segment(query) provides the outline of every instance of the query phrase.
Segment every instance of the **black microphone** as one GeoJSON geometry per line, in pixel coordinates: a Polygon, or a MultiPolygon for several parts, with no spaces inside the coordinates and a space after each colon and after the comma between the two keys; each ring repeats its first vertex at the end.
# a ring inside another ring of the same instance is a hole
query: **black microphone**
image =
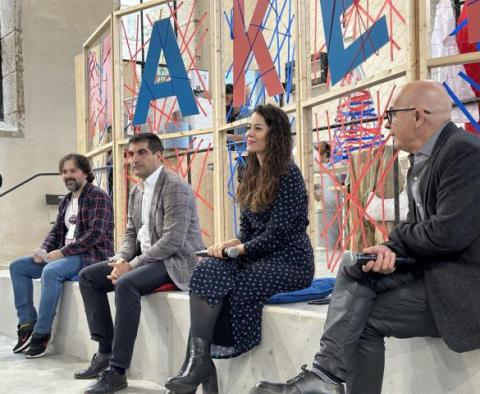
{"type": "MultiPolygon", "coordinates": [[[[374,261],[377,259],[377,255],[371,254],[357,253],[350,251],[345,251],[342,257],[344,262],[347,266],[356,265],[365,265],[370,261],[374,261]]],[[[409,265],[417,263],[413,258],[400,256],[396,256],[395,263],[397,265],[409,265]]]]}
{"type": "MultiPolygon", "coordinates": [[[[239,249],[235,247],[230,247],[228,248],[224,248],[222,252],[223,257],[227,257],[233,259],[238,257],[239,255],[239,249]]],[[[199,251],[196,252],[196,256],[201,257],[210,257],[207,249],[199,251]]]]}

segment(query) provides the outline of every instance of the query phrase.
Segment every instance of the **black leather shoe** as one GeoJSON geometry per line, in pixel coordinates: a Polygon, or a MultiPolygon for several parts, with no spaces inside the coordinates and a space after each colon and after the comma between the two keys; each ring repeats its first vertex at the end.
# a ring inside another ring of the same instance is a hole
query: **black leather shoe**
{"type": "Polygon", "coordinates": [[[95,384],[89,387],[85,390],[85,394],[112,394],[123,389],[127,388],[128,385],[125,374],[121,374],[117,372],[112,369],[107,369],[100,374],[95,384]]]}
{"type": "Polygon", "coordinates": [[[342,384],[330,384],[325,382],[314,373],[306,369],[304,365],[300,374],[285,383],[272,383],[261,381],[255,387],[250,390],[250,394],[343,394],[346,393],[342,384]]]}
{"type": "Polygon", "coordinates": [[[111,356],[111,353],[105,354],[99,353],[95,353],[92,358],[90,365],[85,369],[77,371],[73,374],[75,379],[92,379],[98,377],[99,374],[108,368],[109,360],[111,356]]]}

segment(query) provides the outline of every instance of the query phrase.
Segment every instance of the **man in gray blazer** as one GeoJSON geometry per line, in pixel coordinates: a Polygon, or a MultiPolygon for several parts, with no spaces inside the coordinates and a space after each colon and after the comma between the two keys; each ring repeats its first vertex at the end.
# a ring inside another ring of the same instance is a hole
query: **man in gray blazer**
{"type": "Polygon", "coordinates": [[[157,135],[150,133],[141,133],[131,138],[128,147],[128,155],[133,172],[142,181],[130,191],[128,210],[128,220],[125,235],[119,251],[108,261],[83,269],[79,275],[79,283],[92,340],[99,342],[99,348],[88,368],[75,373],[75,379],[87,379],[99,377],[96,383],[87,389],[85,393],[112,393],[127,387],[125,372],[130,365],[139,323],[142,296],[150,294],[161,285],[173,281],[181,290],[188,290],[189,283],[196,260],[195,251],[205,248],[202,240],[194,195],[190,185],[162,166],[163,145],[157,135]],[[116,316],[113,324],[107,296],[110,291],[115,291],[116,316]]]}
{"type": "Polygon", "coordinates": [[[480,206],[478,199],[480,188],[480,138],[467,133],[451,122],[451,102],[442,85],[431,81],[418,81],[404,85],[387,114],[388,124],[393,136],[395,148],[410,153],[411,166],[407,176],[409,200],[409,219],[392,230],[386,243],[364,249],[365,253],[376,255],[376,259],[363,266],[348,264],[346,257],[340,268],[329,308],[323,336],[311,369],[304,368],[300,374],[285,384],[259,382],[250,394],[328,394],[345,392],[342,383],[346,383],[348,394],[381,394],[384,366],[384,337],[441,337],[454,352],[465,352],[480,348],[480,300],[478,288],[480,280],[480,206]],[[416,262],[409,265],[396,264],[396,256],[409,256],[416,262]]]}

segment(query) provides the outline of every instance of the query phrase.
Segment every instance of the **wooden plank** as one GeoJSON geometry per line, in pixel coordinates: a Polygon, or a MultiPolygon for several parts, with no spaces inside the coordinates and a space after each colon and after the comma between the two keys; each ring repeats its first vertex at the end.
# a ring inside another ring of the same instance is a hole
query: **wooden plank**
{"type": "Polygon", "coordinates": [[[301,104],[302,108],[311,108],[337,99],[350,94],[359,90],[370,88],[373,86],[377,85],[405,76],[407,73],[407,69],[405,65],[401,65],[381,72],[378,74],[364,80],[359,81],[353,84],[330,90],[329,92],[323,95],[303,100],[301,104]]]}
{"type": "Polygon", "coordinates": [[[100,154],[105,153],[112,150],[113,148],[113,142],[110,142],[106,144],[93,150],[86,153],[85,154],[86,156],[90,158],[96,156],[100,154]]]}
{"type": "MultiPolygon", "coordinates": [[[[429,27],[430,25],[429,18],[430,13],[427,7],[429,6],[429,2],[421,2],[416,9],[418,12],[418,23],[419,29],[417,38],[418,40],[418,63],[419,71],[418,78],[421,80],[429,79],[429,71],[427,65],[427,59],[429,56],[429,27]]],[[[412,1],[415,3],[415,0],[412,1]]]]}
{"type": "Polygon", "coordinates": [[[214,143],[214,177],[213,181],[214,191],[214,238],[216,243],[225,240],[225,229],[224,225],[225,221],[225,193],[224,183],[225,175],[223,167],[225,160],[225,138],[224,133],[219,130],[221,125],[225,122],[225,118],[223,104],[225,102],[224,95],[225,97],[224,80],[222,70],[222,52],[221,31],[222,27],[221,23],[223,18],[221,6],[222,1],[210,1],[210,19],[213,26],[211,25],[213,50],[211,54],[212,76],[211,80],[213,85],[212,94],[212,99],[214,103],[213,111],[214,143]]]}
{"type": "Polygon", "coordinates": [[[451,65],[462,64],[467,64],[476,62],[480,62],[480,51],[475,52],[461,54],[436,58],[428,58],[427,63],[428,68],[442,67],[451,65]]]}
{"type": "Polygon", "coordinates": [[[141,4],[130,7],[123,9],[118,10],[114,12],[114,16],[119,17],[125,16],[130,14],[158,6],[169,3],[172,0],[152,0],[154,1],[145,2],[141,4]]]}
{"type": "Polygon", "coordinates": [[[119,17],[114,15],[112,19],[112,49],[113,53],[112,62],[112,72],[114,84],[113,95],[113,131],[112,135],[113,149],[114,175],[114,196],[115,230],[115,247],[119,248],[123,239],[125,229],[127,210],[127,202],[128,186],[124,172],[125,165],[124,154],[124,146],[120,143],[124,140],[123,129],[123,99],[122,94],[123,86],[121,73],[123,62],[121,56],[121,49],[122,41],[120,37],[119,24],[119,17]]]}
{"type": "Polygon", "coordinates": [[[99,26],[87,39],[84,43],[83,46],[85,48],[89,47],[93,43],[106,32],[106,31],[111,29],[111,25],[112,13],[105,18],[105,19],[99,26]]]}
{"type": "MultiPolygon", "coordinates": [[[[419,39],[420,35],[419,30],[420,26],[419,15],[419,8],[425,8],[425,1],[423,7],[419,5],[416,0],[409,0],[407,6],[408,19],[409,23],[408,33],[407,66],[407,81],[414,81],[419,79],[419,60],[420,50],[425,51],[426,49],[425,45],[419,46],[419,39]]],[[[425,22],[424,19],[421,24],[425,32],[425,22]]],[[[425,57],[425,53],[421,54],[425,57]]]]}
{"type": "Polygon", "coordinates": [[[314,187],[312,153],[313,146],[312,135],[312,108],[302,108],[301,103],[310,97],[311,85],[311,62],[310,24],[309,3],[305,4],[304,0],[295,0],[296,17],[295,32],[298,44],[296,47],[296,59],[298,59],[298,65],[295,77],[295,83],[298,88],[298,93],[296,99],[296,129],[298,161],[304,178],[309,198],[309,220],[310,224],[307,230],[313,246],[315,246],[315,221],[313,191],[314,187]]]}
{"type": "Polygon", "coordinates": [[[75,56],[75,83],[76,105],[77,150],[80,154],[86,154],[86,114],[85,109],[86,97],[85,74],[85,62],[84,53],[75,56]]]}

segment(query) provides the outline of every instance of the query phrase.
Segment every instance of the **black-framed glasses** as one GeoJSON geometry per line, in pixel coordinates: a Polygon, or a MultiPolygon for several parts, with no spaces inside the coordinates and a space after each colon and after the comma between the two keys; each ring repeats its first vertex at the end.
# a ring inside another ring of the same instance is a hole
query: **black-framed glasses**
{"type": "MultiPolygon", "coordinates": [[[[413,108],[409,108],[391,109],[387,109],[386,112],[386,117],[389,123],[392,123],[394,115],[397,112],[401,112],[417,110],[417,108],[411,107],[413,108]]],[[[431,114],[431,111],[424,109],[423,110],[425,114],[431,114]]]]}

